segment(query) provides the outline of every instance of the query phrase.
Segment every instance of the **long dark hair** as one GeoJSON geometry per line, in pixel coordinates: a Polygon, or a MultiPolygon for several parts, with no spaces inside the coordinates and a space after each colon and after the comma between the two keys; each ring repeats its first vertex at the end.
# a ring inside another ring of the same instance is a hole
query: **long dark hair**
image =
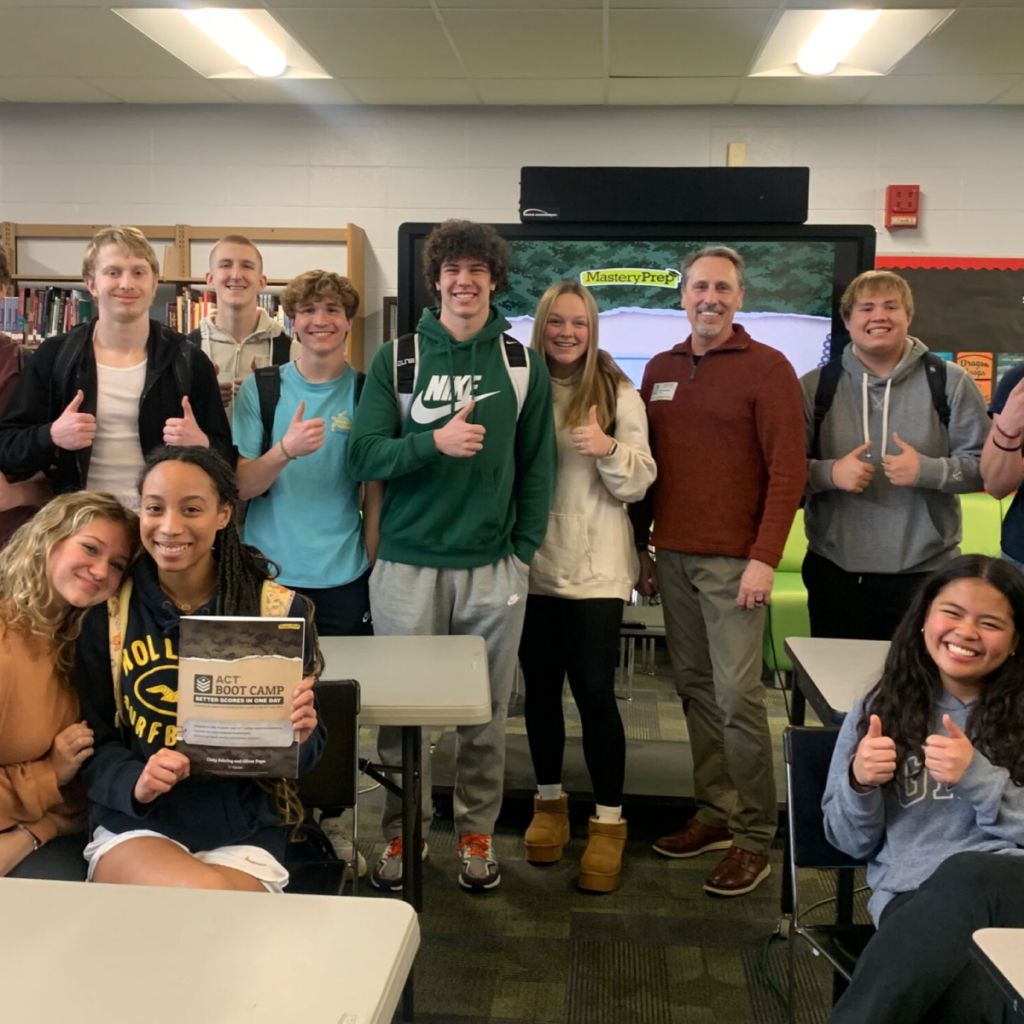
{"type": "MultiPolygon", "coordinates": [[[[234,469],[219,453],[210,448],[195,446],[159,446],[148,455],[139,478],[140,494],[146,478],[155,467],[166,462],[174,461],[196,466],[210,478],[220,504],[231,504],[232,515],[225,527],[218,531],[213,545],[213,555],[217,568],[216,615],[260,616],[262,583],[277,576],[279,567],[257,548],[242,542],[235,522],[239,495],[234,469]]],[[[284,823],[293,826],[292,839],[298,839],[304,812],[294,781],[281,779],[270,780],[260,779],[256,782],[271,795],[284,823]]],[[[304,665],[304,672],[319,677],[323,668],[311,601],[299,594],[314,655],[312,662],[304,665]]]]}
{"type": "MultiPolygon", "coordinates": [[[[946,587],[957,580],[978,579],[990,584],[1006,598],[1012,611],[1014,631],[1024,635],[1024,576],[1014,567],[1000,559],[979,555],[964,555],[953,560],[929,577],[917,591],[907,612],[895,633],[881,678],[865,698],[858,726],[858,738],[865,736],[872,713],[880,716],[885,734],[896,740],[898,768],[902,768],[909,756],[916,756],[923,767],[923,745],[934,727],[937,701],[943,688],[938,669],[927,650],[922,631],[931,605],[946,587]]],[[[964,728],[973,745],[994,764],[1008,770],[1014,783],[1024,787],[1024,658],[1009,658],[987,677],[964,728]]]]}

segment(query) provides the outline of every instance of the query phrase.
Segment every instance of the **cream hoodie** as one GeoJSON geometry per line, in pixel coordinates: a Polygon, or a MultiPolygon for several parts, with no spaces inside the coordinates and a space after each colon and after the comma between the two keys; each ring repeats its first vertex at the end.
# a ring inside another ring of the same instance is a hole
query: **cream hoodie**
{"type": "Polygon", "coordinates": [[[614,435],[619,447],[610,457],[595,458],[578,454],[571,440],[571,427],[564,425],[564,414],[581,377],[579,373],[565,380],[551,379],[558,449],[558,483],[549,515],[547,534],[530,567],[529,593],[575,599],[616,597],[628,601],[640,568],[624,503],[640,501],[656,478],[656,467],[649,449],[646,409],[633,384],[623,380],[618,388],[614,435]]]}

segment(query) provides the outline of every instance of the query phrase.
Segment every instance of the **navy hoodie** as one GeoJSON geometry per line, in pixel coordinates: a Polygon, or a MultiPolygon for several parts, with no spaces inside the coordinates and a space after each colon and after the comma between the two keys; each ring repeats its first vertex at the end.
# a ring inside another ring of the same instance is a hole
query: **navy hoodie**
{"type": "MultiPolygon", "coordinates": [[[[233,844],[257,844],[281,860],[287,836],[270,795],[253,779],[192,775],[146,805],[136,802],[132,792],[148,758],[160,748],[175,746],[178,678],[177,657],[181,613],[159,585],[154,562],[145,554],[132,569],[133,585],[124,640],[121,681],[123,704],[122,717],[130,726],[117,727],[109,648],[107,605],[99,605],[88,612],[76,652],[76,680],[84,715],[95,734],[95,752],[81,771],[89,797],[91,827],[103,826],[115,834],[140,829],[156,831],[196,852],[233,844]]],[[[307,773],[316,763],[327,740],[323,721],[300,748],[299,775],[307,773]]],[[[315,655],[311,634],[307,630],[306,673],[310,674],[315,655]]],[[[304,601],[296,596],[289,614],[306,618],[304,601]]],[[[214,615],[215,598],[191,614],[214,615]]]]}

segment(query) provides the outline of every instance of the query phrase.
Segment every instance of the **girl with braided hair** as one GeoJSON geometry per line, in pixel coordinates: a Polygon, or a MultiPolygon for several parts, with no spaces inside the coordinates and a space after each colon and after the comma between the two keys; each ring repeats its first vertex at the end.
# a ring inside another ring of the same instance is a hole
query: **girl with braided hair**
{"type": "Polygon", "coordinates": [[[867,879],[873,893],[867,906],[879,928],[858,962],[851,984],[833,1011],[829,1024],[966,1024],[1003,1022],[1008,1011],[998,990],[969,952],[972,932],[985,927],[1024,927],[1024,657],[1018,644],[1024,628],[1024,578],[1014,566],[998,559],[970,554],[953,559],[923,582],[895,633],[881,679],[845,719],[836,744],[823,801],[825,832],[834,846],[867,863],[867,879]]]}
{"type": "MultiPolygon", "coordinates": [[[[97,607],[86,619],[78,652],[77,678],[83,708],[95,735],[95,754],[82,770],[90,803],[92,839],[85,851],[89,880],[114,883],[281,892],[289,876],[281,862],[289,835],[301,824],[302,810],[293,781],[190,775],[188,758],[175,749],[178,683],[177,650],[181,615],[260,616],[263,585],[276,575],[276,567],[256,549],[241,542],[233,517],[238,494],[233,469],[212,448],[162,447],[150,453],[140,478],[142,555],[133,568],[126,615],[121,623],[120,706],[111,677],[111,643],[107,609],[97,607]]],[[[304,597],[282,589],[288,615],[306,619],[305,677],[292,696],[291,723],[299,744],[299,775],[309,772],[321,754],[327,734],[318,719],[312,686],[322,667],[310,606],[304,597]]]]}

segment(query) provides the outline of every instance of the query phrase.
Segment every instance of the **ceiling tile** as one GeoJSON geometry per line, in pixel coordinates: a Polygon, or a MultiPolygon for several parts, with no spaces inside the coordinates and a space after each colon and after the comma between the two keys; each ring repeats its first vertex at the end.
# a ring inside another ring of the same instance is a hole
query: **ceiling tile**
{"type": "Polygon", "coordinates": [[[534,11],[526,18],[522,12],[466,10],[447,14],[445,22],[470,75],[476,78],[592,78],[604,75],[602,50],[602,16],[598,11],[534,11]]]}
{"type": "Polygon", "coordinates": [[[932,105],[983,104],[988,103],[1004,92],[1018,80],[1018,76],[985,75],[969,76],[962,75],[936,76],[890,76],[882,78],[873,78],[864,100],[865,104],[925,104],[932,105]]]}
{"type": "Polygon", "coordinates": [[[152,104],[199,103],[234,103],[236,99],[219,84],[199,77],[192,79],[162,78],[111,78],[91,77],[89,83],[127,103],[152,104]]]}
{"type": "Polygon", "coordinates": [[[826,9],[847,8],[861,6],[884,9],[951,9],[957,7],[962,0],[873,0],[863,5],[851,2],[851,0],[785,0],[785,7],[789,9],[826,9]]]}
{"type": "Polygon", "coordinates": [[[467,79],[408,79],[387,78],[383,79],[344,79],[344,85],[360,103],[398,105],[419,105],[478,104],[480,100],[467,79]]]}
{"type": "Polygon", "coordinates": [[[0,97],[11,102],[58,103],[114,103],[119,102],[116,97],[95,87],[77,78],[62,77],[44,78],[32,78],[20,77],[14,78],[0,77],[0,97]]]}
{"type": "Polygon", "coordinates": [[[245,103],[262,104],[349,104],[358,102],[344,85],[336,80],[312,79],[254,80],[225,80],[219,82],[220,86],[237,99],[245,103]]]}
{"type": "Polygon", "coordinates": [[[773,9],[779,7],[779,0],[610,0],[610,10],[620,9],[624,10],[641,9],[653,10],[662,9],[677,10],[745,8],[769,8],[773,9]]]}
{"type": "Polygon", "coordinates": [[[772,18],[772,12],[765,10],[716,10],[685,11],[612,11],[610,18],[611,75],[616,76],[641,77],[704,77],[745,75],[766,28],[772,18]]]}
{"type": "Polygon", "coordinates": [[[739,90],[734,102],[744,104],[799,105],[860,103],[863,99],[872,79],[856,77],[848,78],[758,78],[746,79],[739,90]]]}
{"type": "Polygon", "coordinates": [[[623,105],[694,105],[730,103],[739,85],[744,79],[738,77],[703,78],[611,78],[608,84],[608,103],[623,105]]]}
{"type": "Polygon", "coordinates": [[[523,11],[528,10],[533,14],[542,13],[554,10],[602,9],[602,0],[435,0],[439,9],[465,9],[486,10],[497,9],[523,11]]]}
{"type": "MultiPolygon", "coordinates": [[[[430,0],[270,0],[269,7],[274,8],[290,9],[300,8],[379,9],[430,9],[430,0]]],[[[245,6],[252,6],[252,0],[245,0],[245,6]]]]}
{"type": "Polygon", "coordinates": [[[1,69],[5,76],[38,76],[41,69],[53,68],[68,76],[107,76],[115,69],[120,77],[150,76],[192,78],[195,72],[108,9],[0,9],[0,40],[16,40],[18,45],[4,45],[1,69]]]}
{"type": "Polygon", "coordinates": [[[484,103],[499,105],[586,105],[604,104],[606,84],[603,79],[477,79],[475,83],[484,103]]]}
{"type": "Polygon", "coordinates": [[[951,75],[1024,74],[1024,7],[1012,9],[983,8],[958,10],[932,35],[924,40],[899,63],[893,73],[899,75],[951,75]]]}
{"type": "Polygon", "coordinates": [[[463,72],[433,12],[429,10],[362,9],[336,10],[295,9],[282,13],[282,22],[331,75],[341,78],[448,78],[461,76],[463,72]]]}

